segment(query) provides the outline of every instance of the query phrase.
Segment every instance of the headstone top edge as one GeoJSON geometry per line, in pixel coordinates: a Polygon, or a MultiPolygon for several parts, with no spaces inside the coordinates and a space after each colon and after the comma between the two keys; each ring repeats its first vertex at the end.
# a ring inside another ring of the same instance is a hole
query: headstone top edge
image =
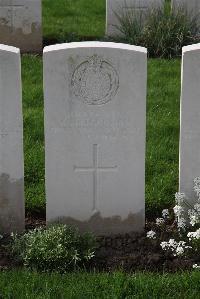
{"type": "Polygon", "coordinates": [[[188,52],[199,50],[200,50],[200,43],[196,44],[194,44],[186,46],[185,45],[182,49],[182,54],[184,54],[188,52]]]}
{"type": "Polygon", "coordinates": [[[0,51],[6,51],[18,54],[20,54],[20,49],[15,47],[2,44],[0,44],[0,51]]]}
{"type": "Polygon", "coordinates": [[[63,50],[79,48],[106,48],[119,49],[132,51],[136,52],[140,52],[146,54],[147,54],[147,49],[143,47],[126,44],[121,43],[107,42],[102,42],[90,41],[88,42],[75,42],[69,43],[57,44],[45,47],[43,51],[44,54],[49,52],[63,50]]]}

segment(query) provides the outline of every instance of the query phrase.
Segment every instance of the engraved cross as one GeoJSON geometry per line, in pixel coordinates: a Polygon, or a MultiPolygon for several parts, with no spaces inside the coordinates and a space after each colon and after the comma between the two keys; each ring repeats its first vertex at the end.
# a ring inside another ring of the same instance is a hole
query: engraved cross
{"type": "Polygon", "coordinates": [[[15,31],[14,30],[14,9],[18,8],[22,8],[25,6],[23,5],[17,4],[13,4],[13,0],[10,0],[10,4],[0,4],[0,7],[4,8],[8,8],[9,10],[11,21],[11,32],[15,31]]]}
{"type": "Polygon", "coordinates": [[[95,214],[98,210],[97,206],[98,202],[98,178],[99,172],[112,172],[117,170],[117,166],[104,167],[100,166],[99,165],[99,150],[98,152],[99,145],[97,144],[93,144],[93,166],[91,167],[80,167],[74,166],[74,171],[79,172],[88,173],[92,173],[93,175],[93,213],[95,214]]]}

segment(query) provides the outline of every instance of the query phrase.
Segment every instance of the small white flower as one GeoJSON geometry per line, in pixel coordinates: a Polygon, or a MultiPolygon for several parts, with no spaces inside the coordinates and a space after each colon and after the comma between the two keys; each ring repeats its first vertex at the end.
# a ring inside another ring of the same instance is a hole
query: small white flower
{"type": "Polygon", "coordinates": [[[187,236],[191,242],[192,238],[193,239],[199,240],[200,238],[200,228],[198,229],[196,230],[198,231],[192,232],[188,232],[187,236]]]}
{"type": "Polygon", "coordinates": [[[188,212],[188,213],[190,220],[190,224],[193,226],[199,223],[200,223],[200,214],[199,210],[200,206],[197,202],[197,204],[195,204],[193,209],[189,209],[188,212]]]}
{"type": "Polygon", "coordinates": [[[147,238],[152,239],[156,239],[156,233],[155,232],[151,230],[152,231],[147,232],[147,238]]]}
{"type": "Polygon", "coordinates": [[[196,203],[194,206],[194,210],[198,213],[200,213],[200,203],[196,203]]]}
{"type": "Polygon", "coordinates": [[[162,218],[157,218],[156,221],[156,225],[160,226],[161,225],[165,223],[165,220],[162,218]]]}
{"type": "Polygon", "coordinates": [[[188,232],[187,236],[189,239],[190,242],[193,238],[193,234],[195,233],[191,232],[188,232]]]}
{"type": "Polygon", "coordinates": [[[3,235],[0,235],[0,240],[3,239],[3,235]]]}
{"type": "Polygon", "coordinates": [[[178,218],[177,225],[179,229],[185,229],[186,227],[186,220],[185,219],[181,217],[182,218],[178,218]]]}
{"type": "Polygon", "coordinates": [[[196,177],[194,180],[195,185],[196,185],[200,184],[200,177],[196,177]]]}
{"type": "Polygon", "coordinates": [[[178,217],[180,217],[184,211],[183,207],[179,205],[177,205],[172,209],[174,210],[174,214],[178,217]]]}
{"type": "Polygon", "coordinates": [[[178,246],[184,246],[185,247],[186,246],[186,242],[184,241],[180,241],[178,244],[178,246]]]}
{"type": "Polygon", "coordinates": [[[161,242],[161,244],[160,244],[163,250],[167,251],[167,250],[171,251],[174,256],[180,256],[184,254],[185,249],[191,249],[191,246],[187,246],[185,241],[181,241],[177,242],[173,239],[171,239],[167,242],[161,242]]]}
{"type": "Polygon", "coordinates": [[[177,243],[174,239],[170,239],[168,243],[169,244],[169,248],[170,247],[176,248],[177,244],[177,243]]]}
{"type": "Polygon", "coordinates": [[[184,252],[184,248],[180,246],[179,245],[176,249],[176,254],[179,256],[183,254],[184,252]]]}
{"type": "Polygon", "coordinates": [[[191,215],[190,218],[190,223],[193,227],[194,226],[198,223],[198,217],[195,215],[191,215]]]}
{"type": "Polygon", "coordinates": [[[162,212],[163,219],[164,218],[169,218],[169,210],[168,209],[164,209],[162,212]]]}
{"type": "Polygon", "coordinates": [[[197,228],[196,235],[196,239],[199,240],[200,238],[200,227],[198,230],[197,228]]]}
{"type": "Polygon", "coordinates": [[[79,261],[81,260],[77,251],[76,249],[72,259],[74,260],[75,264],[79,261]]]}
{"type": "Polygon", "coordinates": [[[163,250],[169,249],[168,248],[168,242],[162,241],[164,242],[161,242],[160,246],[161,246],[163,250]]]}
{"type": "Polygon", "coordinates": [[[91,260],[94,256],[95,258],[95,253],[93,252],[88,252],[87,257],[86,255],[86,259],[91,260]]]}
{"type": "Polygon", "coordinates": [[[193,267],[193,269],[200,269],[200,265],[196,264],[194,264],[193,267]]]}

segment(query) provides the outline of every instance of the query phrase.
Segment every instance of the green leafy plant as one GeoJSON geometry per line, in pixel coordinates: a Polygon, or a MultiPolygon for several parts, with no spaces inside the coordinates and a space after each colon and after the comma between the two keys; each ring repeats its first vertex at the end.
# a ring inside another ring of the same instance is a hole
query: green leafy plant
{"type": "Polygon", "coordinates": [[[78,268],[84,267],[86,263],[94,257],[95,246],[95,239],[92,234],[86,233],[82,235],[79,233],[77,229],[66,225],[54,225],[56,226],[51,226],[46,229],[41,228],[32,230],[22,235],[12,235],[13,239],[11,246],[11,251],[14,257],[23,263],[26,267],[42,271],[55,271],[64,272],[78,268]]]}
{"type": "Polygon", "coordinates": [[[148,20],[143,32],[143,36],[144,44],[148,49],[150,56],[157,57],[166,57],[170,58],[172,57],[181,55],[182,47],[189,44],[195,43],[199,39],[198,32],[199,34],[198,20],[197,16],[193,16],[189,14],[183,9],[180,8],[176,10],[171,10],[167,15],[162,9],[153,10],[151,14],[148,15],[148,20]]]}
{"type": "MultiPolygon", "coordinates": [[[[175,10],[166,11],[160,8],[152,8],[143,15],[143,23],[141,15],[136,16],[133,8],[133,13],[129,8],[128,13],[125,12],[117,16],[120,24],[117,29],[122,33],[123,37],[121,39],[122,41],[127,43],[146,47],[148,50],[149,56],[154,57],[172,58],[181,55],[182,47],[186,45],[195,43],[200,40],[200,33],[198,21],[199,17],[198,15],[191,15],[183,8],[178,8],[175,10]]],[[[119,40],[118,36],[117,40],[119,40]]]]}
{"type": "Polygon", "coordinates": [[[115,15],[118,20],[119,25],[116,25],[117,30],[120,32],[120,36],[116,37],[119,41],[121,40],[124,42],[128,42],[135,45],[138,45],[142,43],[142,34],[143,28],[142,23],[143,15],[142,13],[138,14],[136,14],[134,9],[123,9],[122,7],[118,10],[122,12],[120,14],[116,13],[115,14],[115,15]]]}

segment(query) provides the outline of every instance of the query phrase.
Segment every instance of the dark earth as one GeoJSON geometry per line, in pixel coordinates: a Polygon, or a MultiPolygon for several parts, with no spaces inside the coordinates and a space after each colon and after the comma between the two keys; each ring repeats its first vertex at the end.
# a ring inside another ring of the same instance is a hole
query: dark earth
{"type": "MultiPolygon", "coordinates": [[[[158,231],[158,228],[152,223],[150,222],[146,224],[146,230],[143,234],[133,233],[122,235],[101,236],[97,237],[97,247],[95,257],[87,267],[88,270],[105,271],[113,271],[118,270],[130,272],[140,271],[167,272],[175,272],[181,270],[191,270],[193,264],[200,264],[200,256],[195,255],[188,257],[175,257],[171,254],[167,254],[161,249],[160,242],[168,240],[174,235],[175,225],[171,223],[162,231],[158,231]],[[150,240],[146,238],[146,232],[150,230],[157,231],[158,238],[155,240],[150,240]]],[[[9,269],[15,267],[20,267],[23,266],[18,264],[9,256],[8,251],[5,246],[10,241],[10,236],[5,236],[0,243],[0,270],[9,269]]],[[[44,228],[46,224],[44,215],[37,217],[26,217],[26,228],[27,230],[43,226],[44,228]]]]}

